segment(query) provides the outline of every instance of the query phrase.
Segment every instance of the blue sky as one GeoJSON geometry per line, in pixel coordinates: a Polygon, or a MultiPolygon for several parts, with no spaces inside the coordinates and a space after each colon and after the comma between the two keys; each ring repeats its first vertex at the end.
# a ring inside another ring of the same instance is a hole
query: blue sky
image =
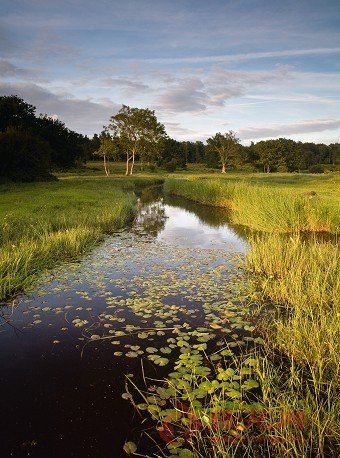
{"type": "Polygon", "coordinates": [[[2,0],[0,7],[0,95],[17,94],[37,107],[37,112],[59,117],[70,128],[88,135],[98,133],[122,104],[154,109],[159,120],[164,123],[169,135],[180,140],[203,140],[217,132],[235,130],[244,144],[268,138],[285,137],[297,140],[330,143],[340,140],[340,0],[262,0],[194,0],[90,0],[2,0]]]}

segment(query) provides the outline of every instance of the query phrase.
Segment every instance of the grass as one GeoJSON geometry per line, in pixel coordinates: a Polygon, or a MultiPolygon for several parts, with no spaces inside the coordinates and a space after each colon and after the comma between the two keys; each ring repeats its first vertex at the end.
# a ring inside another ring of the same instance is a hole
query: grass
{"type": "Polygon", "coordinates": [[[131,190],[135,183],[131,181],[126,185],[114,180],[68,178],[58,182],[12,185],[2,185],[0,191],[2,195],[0,238],[1,255],[0,260],[0,302],[28,288],[43,269],[50,268],[57,262],[75,258],[87,251],[102,238],[103,234],[112,232],[129,223],[135,215],[135,198],[131,190]]]}
{"type": "Polygon", "coordinates": [[[337,232],[339,228],[339,214],[336,207],[328,200],[310,196],[303,193],[285,189],[255,184],[244,180],[237,181],[222,179],[192,179],[186,180],[173,178],[165,181],[165,192],[185,197],[207,205],[230,208],[233,212],[231,216],[234,223],[248,226],[257,231],[278,232],[288,233],[301,231],[324,232],[337,232]]]}
{"type": "Polygon", "coordinates": [[[336,443],[340,438],[338,427],[340,415],[340,405],[337,397],[340,377],[339,357],[340,347],[340,280],[339,247],[331,242],[321,242],[315,239],[307,243],[298,235],[289,238],[271,234],[265,237],[256,237],[251,242],[251,249],[247,257],[248,270],[253,273],[257,287],[266,298],[284,307],[268,329],[266,350],[267,362],[263,369],[263,382],[266,402],[271,406],[281,404],[282,408],[289,406],[297,406],[304,411],[305,421],[305,438],[308,445],[303,454],[300,449],[292,456],[310,456],[313,452],[316,457],[332,456],[336,449],[336,443]]]}
{"type": "MultiPolygon", "coordinates": [[[[257,371],[261,384],[261,399],[270,418],[277,412],[303,411],[304,426],[301,438],[297,441],[293,431],[286,431],[285,439],[269,446],[266,453],[270,456],[317,457],[335,456],[340,435],[338,430],[340,407],[338,396],[340,373],[338,356],[340,351],[340,279],[339,250],[336,234],[328,243],[315,237],[306,239],[301,232],[326,232],[337,234],[339,227],[339,188],[334,188],[339,176],[253,176],[231,175],[223,179],[218,178],[189,176],[185,180],[173,178],[165,183],[166,192],[180,195],[204,204],[230,208],[233,222],[264,232],[252,236],[246,263],[249,272],[253,278],[258,300],[277,305],[276,319],[269,321],[264,319],[266,343],[265,352],[257,371]],[[311,196],[310,191],[314,191],[315,197],[311,196]]],[[[237,456],[237,447],[231,450],[217,453],[211,449],[209,456],[237,456]]],[[[255,448],[243,452],[252,456],[261,456],[255,448]]]]}
{"type": "Polygon", "coordinates": [[[287,237],[272,234],[265,236],[257,236],[250,241],[251,247],[247,257],[247,264],[248,270],[255,274],[261,291],[275,303],[286,304],[291,307],[297,306],[304,311],[308,308],[315,310],[319,308],[324,310],[337,307],[340,296],[340,266],[338,261],[340,253],[338,245],[331,242],[322,242],[315,239],[306,241],[299,235],[287,237]]]}
{"type": "MultiPolygon", "coordinates": [[[[336,235],[339,227],[339,173],[317,176],[305,174],[261,174],[227,173],[224,177],[196,167],[175,174],[140,172],[133,178],[117,177],[116,173],[123,173],[123,164],[114,164],[112,169],[115,174],[109,178],[102,177],[102,170],[84,170],[80,176],[71,173],[61,174],[59,182],[0,186],[2,198],[0,236],[0,301],[29,287],[41,271],[52,266],[57,262],[79,256],[99,240],[103,235],[124,226],[134,217],[135,199],[131,191],[137,183],[151,183],[165,179],[165,191],[183,196],[201,203],[231,209],[232,221],[262,232],[251,239],[246,264],[255,284],[257,297],[278,305],[276,318],[262,327],[266,330],[265,355],[257,366],[256,373],[261,385],[262,402],[274,426],[276,413],[303,410],[305,418],[305,427],[300,441],[288,440],[292,431],[285,431],[286,440],[268,446],[269,456],[316,457],[336,456],[336,443],[339,439],[338,425],[340,414],[340,405],[337,397],[339,375],[340,329],[339,288],[339,253],[336,236],[329,242],[322,242],[316,238],[306,241],[303,232],[328,232],[336,235]]],[[[203,437],[200,429],[195,450],[203,450],[203,456],[233,456],[234,452],[257,456],[256,448],[230,448],[221,442],[209,447],[209,434],[203,437]]],[[[200,421],[206,423],[204,433],[219,434],[216,425],[210,425],[205,412],[199,411],[200,421]]],[[[214,408],[224,397],[211,397],[209,409],[214,408]]],[[[193,377],[191,381],[194,385],[198,380],[193,377]]],[[[283,433],[273,430],[277,436],[283,433]]]]}

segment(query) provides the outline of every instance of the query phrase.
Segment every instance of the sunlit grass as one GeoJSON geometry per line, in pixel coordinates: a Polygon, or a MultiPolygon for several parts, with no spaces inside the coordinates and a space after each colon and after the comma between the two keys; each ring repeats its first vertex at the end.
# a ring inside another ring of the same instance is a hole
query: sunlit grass
{"type": "Polygon", "coordinates": [[[231,217],[234,223],[248,226],[258,231],[277,232],[293,232],[302,231],[325,232],[336,232],[339,227],[339,217],[335,209],[326,202],[314,197],[307,196],[300,193],[293,194],[286,190],[256,185],[243,181],[230,181],[215,179],[192,179],[188,180],[170,179],[165,182],[165,191],[175,195],[179,195],[204,204],[221,207],[227,207],[233,210],[231,217]]]}
{"type": "MultiPolygon", "coordinates": [[[[136,209],[134,196],[130,191],[122,189],[122,185],[112,180],[104,182],[95,179],[89,180],[74,179],[59,182],[16,185],[3,185],[0,231],[0,300],[4,300],[28,288],[42,269],[50,268],[57,262],[77,257],[92,247],[105,233],[109,233],[124,226],[133,219],[136,209]]],[[[133,188],[133,182],[129,182],[128,189],[133,188]]]]}
{"type": "Polygon", "coordinates": [[[263,368],[263,383],[265,400],[271,405],[277,404],[298,406],[303,410],[305,419],[305,433],[308,451],[294,456],[332,456],[340,437],[337,427],[340,415],[340,407],[337,395],[339,389],[340,371],[339,363],[340,341],[340,279],[339,246],[330,242],[321,242],[317,240],[305,242],[297,235],[289,238],[278,235],[255,237],[251,242],[251,248],[247,258],[248,269],[254,274],[255,283],[263,295],[275,303],[285,307],[268,328],[267,344],[266,349],[267,363],[263,368]]]}

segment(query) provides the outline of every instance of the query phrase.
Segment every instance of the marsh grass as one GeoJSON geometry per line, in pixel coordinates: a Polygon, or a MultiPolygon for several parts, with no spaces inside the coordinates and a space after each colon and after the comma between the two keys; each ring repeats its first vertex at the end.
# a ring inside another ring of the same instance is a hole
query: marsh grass
{"type": "Polygon", "coordinates": [[[250,241],[251,248],[247,256],[247,267],[249,271],[255,274],[258,284],[265,295],[275,302],[289,305],[298,311],[303,310],[324,310],[338,305],[340,294],[340,271],[339,258],[340,252],[339,247],[336,243],[319,241],[315,239],[304,240],[299,234],[288,237],[277,234],[253,237],[250,241]]]}
{"type": "Polygon", "coordinates": [[[273,187],[254,184],[244,181],[228,181],[224,179],[170,179],[165,181],[164,190],[168,193],[182,196],[206,205],[221,207],[226,207],[232,210],[231,218],[234,223],[243,225],[259,231],[286,233],[293,232],[337,232],[339,225],[339,218],[336,209],[323,200],[299,193],[294,194],[290,191],[273,187]]]}
{"type": "Polygon", "coordinates": [[[283,383],[282,368],[274,367],[268,358],[252,353],[250,360],[246,355],[235,357],[223,363],[215,367],[215,378],[200,376],[193,370],[188,370],[182,381],[174,380],[170,377],[163,381],[163,387],[155,389],[155,383],[160,384],[157,380],[148,379],[151,391],[142,391],[130,380],[143,402],[137,405],[130,393],[124,395],[131,399],[135,409],[141,411],[146,410],[157,423],[157,431],[163,442],[164,448],[157,441],[159,452],[152,455],[157,457],[216,458],[229,458],[297,457],[309,457],[314,449],[324,450],[319,443],[321,424],[329,432],[329,424],[324,424],[323,420],[330,421],[330,417],[325,418],[321,411],[315,411],[315,403],[309,403],[310,393],[305,399],[300,386],[294,394],[299,377],[297,369],[293,369],[283,383]],[[247,384],[244,380],[245,374],[250,374],[248,361],[252,361],[251,378],[259,381],[260,387],[255,395],[241,388],[247,384]],[[291,392],[288,393],[285,382],[290,386],[291,392]],[[231,389],[232,385],[239,388],[231,389]]]}
{"type": "MultiPolygon", "coordinates": [[[[274,186],[263,186],[259,179],[256,184],[246,181],[199,179],[193,177],[185,180],[172,179],[166,182],[166,191],[209,205],[228,207],[232,210],[232,221],[263,232],[261,234],[250,238],[250,249],[247,256],[246,265],[253,279],[257,297],[278,306],[275,319],[261,326],[266,334],[265,356],[258,367],[257,374],[261,382],[261,395],[259,399],[264,404],[269,416],[272,429],[278,439],[283,432],[275,429],[275,416],[277,412],[303,412],[303,428],[298,439],[288,424],[284,439],[268,443],[266,455],[276,457],[336,457],[340,436],[338,428],[340,416],[339,387],[340,373],[339,364],[340,342],[340,281],[339,250],[336,234],[330,242],[322,241],[315,236],[306,238],[304,232],[328,232],[337,234],[339,225],[337,205],[330,199],[299,192],[289,182],[284,190],[279,182],[274,186]]],[[[233,456],[229,450],[206,456],[233,456]]],[[[251,445],[250,456],[259,456],[256,447],[251,445]]]]}
{"type": "Polygon", "coordinates": [[[340,375],[339,361],[340,343],[340,280],[339,247],[331,242],[321,242],[316,239],[306,242],[298,235],[289,238],[273,234],[268,236],[256,237],[251,242],[251,248],[247,258],[248,269],[254,274],[255,283],[265,297],[285,307],[271,325],[266,347],[267,363],[263,368],[262,386],[266,404],[299,405],[304,412],[307,446],[306,450],[296,450],[293,456],[336,456],[336,444],[340,439],[338,424],[340,416],[340,408],[338,396],[340,375]]]}
{"type": "Polygon", "coordinates": [[[104,233],[109,233],[121,228],[134,218],[136,210],[135,197],[131,191],[135,184],[131,181],[125,185],[113,180],[103,182],[92,178],[87,180],[71,179],[58,182],[3,186],[2,197],[0,232],[0,302],[28,288],[36,278],[38,273],[58,262],[76,258],[88,250],[101,239],[104,233]]]}

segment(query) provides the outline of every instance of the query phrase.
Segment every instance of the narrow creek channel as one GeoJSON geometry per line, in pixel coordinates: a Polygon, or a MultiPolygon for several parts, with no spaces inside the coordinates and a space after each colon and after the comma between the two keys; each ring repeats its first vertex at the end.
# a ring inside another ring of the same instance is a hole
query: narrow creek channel
{"type": "Polygon", "coordinates": [[[171,362],[179,354],[174,343],[174,329],[184,327],[191,338],[203,342],[208,334],[210,347],[214,352],[220,338],[228,331],[232,340],[240,343],[254,339],[243,327],[250,324],[247,307],[241,302],[245,299],[244,274],[238,263],[248,247],[243,230],[230,225],[225,211],[207,207],[182,199],[162,195],[161,188],[149,187],[139,193],[139,214],[133,226],[110,236],[79,262],[65,264],[45,274],[30,294],[18,297],[14,304],[2,306],[0,327],[1,457],[73,457],[118,458],[126,456],[122,449],[126,441],[133,440],[139,444],[139,452],[153,456],[148,444],[140,440],[140,419],[126,400],[122,399],[127,374],[133,374],[135,383],[141,383],[141,358],[146,375],[160,379],[171,370],[171,362]],[[148,357],[151,353],[145,349],[153,348],[156,355],[152,362],[148,357]],[[226,322],[231,320],[234,325],[226,329],[226,322]]]}

